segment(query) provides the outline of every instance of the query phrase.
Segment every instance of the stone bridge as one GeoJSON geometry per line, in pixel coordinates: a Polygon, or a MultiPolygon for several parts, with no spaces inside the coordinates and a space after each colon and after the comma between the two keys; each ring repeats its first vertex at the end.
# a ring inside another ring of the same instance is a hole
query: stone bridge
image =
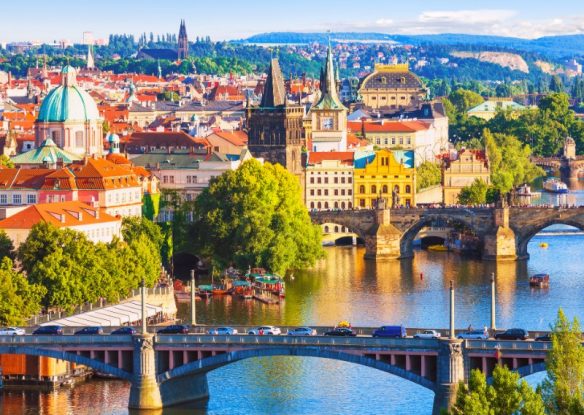
{"type": "Polygon", "coordinates": [[[447,224],[461,224],[471,229],[480,240],[484,259],[495,260],[512,260],[528,258],[527,246],[530,239],[541,230],[553,224],[565,224],[584,230],[584,207],[571,208],[545,207],[507,207],[505,208],[417,208],[321,211],[310,212],[313,222],[318,224],[333,223],[345,226],[365,241],[365,258],[389,259],[409,258],[413,256],[413,241],[421,229],[437,221],[447,224]]]}
{"type": "MultiPolygon", "coordinates": [[[[435,393],[433,414],[438,415],[442,408],[448,408],[453,401],[458,383],[469,378],[470,370],[477,368],[490,376],[497,363],[504,364],[517,371],[523,376],[545,370],[545,357],[552,343],[527,341],[468,340],[399,338],[391,339],[360,336],[351,338],[322,336],[258,336],[248,335],[216,336],[200,334],[162,335],[143,334],[134,336],[118,335],[99,336],[83,335],[45,336],[0,336],[0,354],[24,354],[50,357],[85,365],[96,370],[131,382],[129,407],[137,409],[156,409],[208,397],[207,372],[244,359],[267,356],[297,356],[333,359],[375,368],[413,382],[435,393]]],[[[357,329],[356,332],[371,332],[371,329],[357,329]]]]}
{"type": "Polygon", "coordinates": [[[584,156],[576,156],[575,158],[557,157],[532,157],[531,159],[533,163],[541,167],[550,169],[560,172],[562,177],[571,180],[578,180],[579,177],[584,175],[584,156]]]}

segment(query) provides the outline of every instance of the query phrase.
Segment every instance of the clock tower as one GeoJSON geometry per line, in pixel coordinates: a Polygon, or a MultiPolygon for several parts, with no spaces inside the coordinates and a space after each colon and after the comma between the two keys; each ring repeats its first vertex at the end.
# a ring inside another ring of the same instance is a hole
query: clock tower
{"type": "Polygon", "coordinates": [[[331,47],[329,45],[324,69],[321,69],[320,82],[320,99],[310,110],[312,126],[312,142],[310,151],[320,152],[339,151],[346,151],[347,147],[347,109],[342,103],[338,96],[331,47]]]}

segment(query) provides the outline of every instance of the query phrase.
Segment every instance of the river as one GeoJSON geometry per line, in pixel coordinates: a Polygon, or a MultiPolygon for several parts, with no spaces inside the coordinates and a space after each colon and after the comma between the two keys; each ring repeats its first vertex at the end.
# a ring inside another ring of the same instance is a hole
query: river
{"type": "MultiPolygon", "coordinates": [[[[448,285],[453,280],[456,290],[456,323],[458,327],[482,327],[490,322],[490,274],[495,271],[497,283],[497,327],[537,329],[547,329],[561,306],[569,317],[584,318],[584,269],[581,257],[584,246],[584,234],[563,236],[543,233],[535,237],[529,244],[530,261],[507,263],[493,263],[442,252],[416,251],[413,260],[374,263],[363,259],[364,248],[344,247],[326,248],[327,256],[314,269],[296,273],[287,283],[287,297],[283,305],[273,306],[226,297],[197,302],[198,323],[215,324],[331,325],[341,320],[349,320],[353,325],[374,326],[385,324],[402,324],[412,327],[448,327],[448,285]],[[528,284],[530,274],[550,273],[551,285],[547,290],[531,289],[528,284]],[[543,240],[549,244],[547,250],[538,246],[543,240]]],[[[191,414],[203,415],[246,414],[431,414],[433,393],[417,385],[382,372],[348,363],[314,358],[274,357],[245,360],[216,370],[208,374],[210,398],[207,402],[158,412],[166,415],[191,414]]],[[[71,389],[48,393],[3,391],[0,409],[1,414],[37,414],[56,415],[69,414],[126,415],[129,385],[121,381],[94,380],[71,389]]],[[[584,190],[581,182],[572,187],[570,204],[584,204],[584,190]]],[[[184,319],[188,317],[188,305],[181,304],[178,311],[184,319]]],[[[555,203],[555,197],[543,193],[541,203],[555,203]]],[[[537,382],[542,375],[533,375],[530,382],[537,382]]]]}

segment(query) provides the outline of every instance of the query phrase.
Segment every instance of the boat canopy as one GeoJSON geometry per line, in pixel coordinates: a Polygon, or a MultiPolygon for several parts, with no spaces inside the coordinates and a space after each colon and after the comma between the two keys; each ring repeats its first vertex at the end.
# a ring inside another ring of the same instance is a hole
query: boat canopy
{"type": "Polygon", "coordinates": [[[211,285],[199,285],[197,288],[201,291],[209,291],[213,290],[213,286],[211,285]]]}
{"type": "MultiPolygon", "coordinates": [[[[141,303],[138,301],[131,301],[107,307],[44,323],[40,326],[55,325],[59,325],[69,327],[104,326],[119,326],[141,321],[141,303]]],[[[147,317],[150,318],[163,311],[162,307],[146,304],[146,309],[147,317]]]]}
{"type": "Polygon", "coordinates": [[[247,287],[251,286],[251,283],[249,281],[235,280],[237,281],[233,281],[233,286],[238,287],[247,287]]]}

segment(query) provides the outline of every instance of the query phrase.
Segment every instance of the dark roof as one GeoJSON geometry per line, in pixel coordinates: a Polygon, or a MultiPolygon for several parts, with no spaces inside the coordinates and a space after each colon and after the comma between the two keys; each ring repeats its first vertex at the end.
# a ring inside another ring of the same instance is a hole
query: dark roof
{"type": "Polygon", "coordinates": [[[243,102],[227,101],[209,101],[203,105],[198,101],[194,101],[178,109],[178,111],[244,111],[243,102]]]}
{"type": "Polygon", "coordinates": [[[138,52],[137,59],[151,59],[155,60],[157,59],[174,60],[178,59],[178,52],[174,50],[170,49],[142,49],[138,52]]]}
{"type": "Polygon", "coordinates": [[[380,72],[375,72],[364,79],[361,89],[392,89],[413,88],[417,88],[421,89],[423,86],[419,78],[409,71],[399,72],[388,72],[378,71],[380,72]]]}
{"type": "Polygon", "coordinates": [[[132,146],[142,147],[140,146],[151,147],[184,147],[188,148],[201,146],[201,144],[193,137],[181,131],[182,132],[134,132],[130,137],[127,145],[128,147],[132,146]]]}
{"type": "Polygon", "coordinates": [[[401,119],[432,119],[445,117],[445,110],[442,102],[436,101],[422,104],[420,107],[412,107],[401,109],[389,109],[379,108],[384,118],[401,119]]]}
{"type": "Polygon", "coordinates": [[[278,59],[273,58],[270,63],[270,66],[267,77],[262,96],[260,107],[267,107],[271,108],[285,105],[286,90],[278,59]]]}

